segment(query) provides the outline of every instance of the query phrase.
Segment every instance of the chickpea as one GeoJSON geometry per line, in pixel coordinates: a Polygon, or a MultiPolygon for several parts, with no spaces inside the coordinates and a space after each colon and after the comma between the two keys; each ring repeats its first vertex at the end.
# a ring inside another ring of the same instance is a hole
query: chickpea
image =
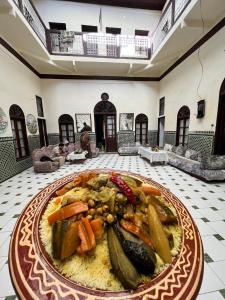
{"type": "Polygon", "coordinates": [[[98,215],[102,215],[103,211],[102,207],[98,207],[96,210],[96,211],[98,215]]]}
{"type": "Polygon", "coordinates": [[[92,208],[88,211],[89,215],[93,215],[92,216],[95,214],[96,210],[93,208],[92,208]]]}
{"type": "Polygon", "coordinates": [[[114,220],[114,216],[112,214],[108,214],[106,218],[106,220],[108,223],[112,223],[114,220]]]}
{"type": "Polygon", "coordinates": [[[88,206],[93,208],[94,206],[95,208],[95,201],[93,199],[89,199],[88,202],[88,206]]]}
{"type": "Polygon", "coordinates": [[[108,205],[104,205],[103,207],[103,211],[106,212],[109,210],[109,206],[108,205]]]}
{"type": "Polygon", "coordinates": [[[93,218],[93,216],[91,215],[87,215],[87,218],[90,222],[93,218]]]}

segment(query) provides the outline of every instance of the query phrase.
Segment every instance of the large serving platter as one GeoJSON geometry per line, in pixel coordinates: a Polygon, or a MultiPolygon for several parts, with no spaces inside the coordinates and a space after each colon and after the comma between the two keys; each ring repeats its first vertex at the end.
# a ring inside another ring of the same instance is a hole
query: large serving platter
{"type": "MultiPolygon", "coordinates": [[[[106,291],[88,288],[76,283],[60,274],[53,265],[51,259],[45,250],[41,241],[39,227],[41,219],[49,201],[58,189],[74,179],[79,173],[69,175],[57,180],[45,188],[35,196],[26,207],[17,222],[12,235],[9,252],[9,266],[12,281],[17,294],[22,299],[44,299],[89,300],[112,299],[141,299],[145,300],[154,299],[166,300],[185,299],[183,300],[195,299],[201,284],[203,272],[203,250],[200,235],[196,226],[186,207],[182,204],[180,200],[167,189],[152,180],[133,173],[118,171],[122,174],[128,175],[154,185],[158,187],[166,199],[176,210],[178,218],[178,223],[183,229],[181,250],[178,255],[173,259],[172,264],[157,276],[147,283],[140,285],[138,289],[132,292],[127,291],[121,292],[106,291]]],[[[105,173],[113,170],[99,170],[98,168],[97,173],[105,173]]]]}

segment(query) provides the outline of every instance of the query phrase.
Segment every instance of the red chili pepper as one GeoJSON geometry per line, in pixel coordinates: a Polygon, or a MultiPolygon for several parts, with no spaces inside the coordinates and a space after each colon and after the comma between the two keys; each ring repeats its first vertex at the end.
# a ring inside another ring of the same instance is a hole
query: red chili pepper
{"type": "Polygon", "coordinates": [[[113,183],[117,185],[128,199],[131,204],[135,205],[136,203],[136,198],[133,193],[131,189],[125,181],[121,178],[117,176],[111,176],[111,178],[110,178],[113,183]]]}

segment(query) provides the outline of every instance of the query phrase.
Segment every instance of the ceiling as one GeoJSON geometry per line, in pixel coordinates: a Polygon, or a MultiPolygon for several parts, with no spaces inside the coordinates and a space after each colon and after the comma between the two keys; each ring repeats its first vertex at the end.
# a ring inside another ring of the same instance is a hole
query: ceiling
{"type": "Polygon", "coordinates": [[[166,0],[61,0],[63,1],[67,1],[76,2],[93,4],[104,5],[116,6],[123,7],[143,9],[152,10],[162,10],[166,2],[166,0]]]}
{"type": "Polygon", "coordinates": [[[192,0],[184,12],[182,16],[175,24],[163,41],[150,60],[126,59],[117,59],[109,58],[76,56],[56,55],[50,55],[22,15],[19,11],[14,14],[12,8],[13,4],[12,0],[0,0],[0,34],[38,73],[61,76],[97,76],[101,77],[106,76],[122,77],[126,79],[151,78],[158,78],[174,65],[177,61],[181,61],[186,52],[190,49],[208,32],[224,18],[223,27],[225,20],[225,0],[214,0],[212,6],[212,0],[206,0],[202,1],[202,7],[200,8],[200,0],[192,0]],[[204,33],[203,35],[202,21],[200,12],[201,10],[204,21],[204,33]]]}

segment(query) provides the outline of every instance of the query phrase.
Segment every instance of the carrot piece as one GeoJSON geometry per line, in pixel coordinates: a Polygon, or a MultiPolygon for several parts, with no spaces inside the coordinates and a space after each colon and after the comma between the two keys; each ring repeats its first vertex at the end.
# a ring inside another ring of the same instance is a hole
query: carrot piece
{"type": "Polygon", "coordinates": [[[123,220],[121,220],[121,224],[124,229],[129,232],[135,235],[145,242],[149,247],[153,248],[153,245],[151,240],[149,236],[139,227],[130,222],[123,220]]]}
{"type": "Polygon", "coordinates": [[[61,202],[62,197],[61,196],[57,196],[59,197],[56,197],[54,202],[55,202],[56,205],[60,204],[61,202]]]}
{"type": "Polygon", "coordinates": [[[72,255],[76,250],[80,243],[80,240],[78,236],[78,222],[74,222],[69,225],[67,230],[64,234],[62,242],[61,255],[61,259],[64,259],[72,255]]]}
{"type": "Polygon", "coordinates": [[[57,191],[56,190],[56,195],[59,196],[61,196],[65,194],[68,190],[64,188],[61,189],[57,191]]]}
{"type": "Polygon", "coordinates": [[[95,236],[96,240],[100,240],[103,236],[104,232],[104,221],[103,223],[102,219],[99,218],[92,220],[90,223],[95,236]]]}
{"type": "Polygon", "coordinates": [[[91,248],[92,249],[96,247],[96,245],[95,236],[90,223],[88,219],[89,218],[83,218],[81,219],[83,224],[84,224],[87,234],[91,248]]]}
{"type": "Polygon", "coordinates": [[[143,185],[137,188],[137,189],[142,192],[143,192],[148,195],[162,196],[161,195],[160,189],[159,191],[156,187],[149,185],[143,185]]]}
{"type": "Polygon", "coordinates": [[[81,220],[78,225],[78,234],[81,241],[80,247],[78,247],[78,253],[80,252],[82,254],[90,250],[91,250],[91,246],[90,242],[85,226],[81,220]]]}
{"type": "Polygon", "coordinates": [[[79,213],[80,213],[84,212],[88,210],[88,205],[79,201],[66,206],[59,209],[55,211],[50,215],[48,217],[48,222],[50,225],[59,220],[63,220],[68,218],[79,213]]]}

